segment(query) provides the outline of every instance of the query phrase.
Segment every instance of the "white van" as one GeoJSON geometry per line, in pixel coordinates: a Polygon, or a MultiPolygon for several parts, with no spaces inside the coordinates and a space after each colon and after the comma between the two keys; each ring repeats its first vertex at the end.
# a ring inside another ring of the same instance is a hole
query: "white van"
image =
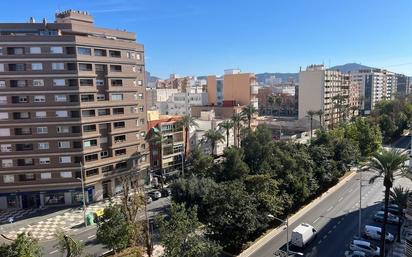
{"type": "MultiPolygon", "coordinates": [[[[365,237],[368,238],[376,240],[380,240],[381,236],[381,227],[372,226],[368,225],[365,225],[364,232],[365,237]]],[[[393,242],[394,240],[394,236],[390,233],[387,232],[385,238],[387,242],[393,242]]]]}
{"type": "Polygon", "coordinates": [[[298,226],[292,231],[291,242],[292,245],[303,248],[304,247],[312,241],[316,236],[317,231],[314,227],[306,223],[303,223],[298,226]]]}

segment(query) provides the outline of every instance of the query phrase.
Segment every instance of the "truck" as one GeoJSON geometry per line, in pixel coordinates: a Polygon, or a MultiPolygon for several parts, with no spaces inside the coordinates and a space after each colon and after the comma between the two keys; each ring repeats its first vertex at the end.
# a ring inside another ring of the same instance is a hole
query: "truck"
{"type": "Polygon", "coordinates": [[[303,223],[298,226],[292,231],[291,240],[291,244],[297,247],[303,248],[306,246],[316,237],[317,233],[316,229],[312,226],[306,223],[303,223]]]}

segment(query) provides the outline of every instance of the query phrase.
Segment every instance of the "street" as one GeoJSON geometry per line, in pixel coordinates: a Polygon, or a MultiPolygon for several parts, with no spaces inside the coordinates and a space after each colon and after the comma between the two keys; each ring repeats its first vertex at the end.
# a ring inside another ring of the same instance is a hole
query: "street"
{"type": "MultiPolygon", "coordinates": [[[[100,256],[104,253],[110,251],[105,246],[98,242],[96,238],[97,227],[93,226],[88,229],[73,236],[85,244],[85,248],[83,256],[85,256],[88,254],[100,256]]],[[[153,217],[164,209],[168,205],[170,204],[170,197],[165,198],[161,198],[148,204],[148,212],[149,218],[153,217]]],[[[55,247],[58,241],[54,240],[50,240],[48,241],[44,241],[40,242],[42,246],[43,250],[43,255],[46,257],[60,257],[61,253],[55,247]]],[[[144,214],[142,213],[140,218],[144,219],[144,214]]]]}

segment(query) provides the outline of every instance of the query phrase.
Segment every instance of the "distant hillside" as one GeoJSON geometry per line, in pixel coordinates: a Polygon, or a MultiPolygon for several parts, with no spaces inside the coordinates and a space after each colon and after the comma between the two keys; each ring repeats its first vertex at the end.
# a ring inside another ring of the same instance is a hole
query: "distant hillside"
{"type": "Polygon", "coordinates": [[[339,71],[347,73],[348,72],[355,71],[361,69],[369,69],[373,67],[371,67],[355,63],[346,63],[348,64],[333,66],[335,67],[328,68],[331,70],[339,70],[339,71]]]}
{"type": "Polygon", "coordinates": [[[286,82],[290,79],[293,79],[296,83],[298,80],[299,74],[297,73],[258,73],[260,74],[256,74],[256,76],[257,82],[262,84],[265,83],[265,80],[271,78],[269,77],[275,76],[275,78],[279,78],[282,79],[282,82],[286,82]]]}

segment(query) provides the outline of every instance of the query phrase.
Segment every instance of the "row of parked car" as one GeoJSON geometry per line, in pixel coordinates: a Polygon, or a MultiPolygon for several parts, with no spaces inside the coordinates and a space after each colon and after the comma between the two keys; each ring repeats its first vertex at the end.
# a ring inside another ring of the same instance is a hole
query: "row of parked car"
{"type": "MultiPolygon", "coordinates": [[[[347,251],[345,254],[346,257],[375,257],[380,255],[380,248],[374,243],[368,240],[379,241],[381,237],[382,233],[381,227],[374,226],[370,225],[365,225],[363,232],[363,239],[358,239],[352,240],[349,247],[351,251],[347,251]]],[[[388,210],[389,209],[387,223],[395,225],[399,223],[400,219],[399,214],[401,213],[399,207],[395,204],[390,204],[388,210]]],[[[377,222],[383,222],[384,218],[384,213],[383,209],[375,213],[373,220],[377,222]]],[[[386,232],[385,239],[389,244],[395,241],[395,237],[392,233],[386,232]]]]}

